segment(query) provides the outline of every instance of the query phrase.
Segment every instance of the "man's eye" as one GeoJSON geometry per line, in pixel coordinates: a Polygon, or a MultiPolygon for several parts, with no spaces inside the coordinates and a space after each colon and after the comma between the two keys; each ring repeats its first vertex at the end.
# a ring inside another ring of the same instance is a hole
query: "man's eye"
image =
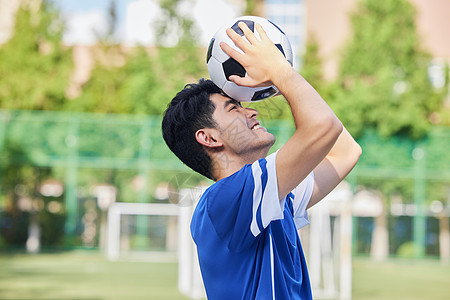
{"type": "Polygon", "coordinates": [[[234,105],[230,108],[230,111],[234,109],[237,109],[237,107],[238,106],[234,105]]]}

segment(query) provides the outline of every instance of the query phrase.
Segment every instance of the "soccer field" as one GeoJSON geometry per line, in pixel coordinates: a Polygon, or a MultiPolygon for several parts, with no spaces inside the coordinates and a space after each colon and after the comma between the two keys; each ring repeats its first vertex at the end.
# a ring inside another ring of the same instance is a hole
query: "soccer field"
{"type": "MultiPolygon", "coordinates": [[[[180,294],[177,289],[177,263],[133,262],[109,262],[98,252],[73,251],[54,254],[24,255],[0,255],[0,299],[70,299],[97,300],[118,299],[153,299],[157,300],[188,299],[180,294]]],[[[356,258],[353,262],[353,300],[426,300],[449,299],[450,291],[450,266],[441,265],[438,261],[429,260],[419,261],[409,261],[391,260],[381,263],[373,262],[365,258],[356,258]]]]}
{"type": "Polygon", "coordinates": [[[86,252],[74,251],[55,254],[23,255],[0,255],[0,299],[75,299],[79,300],[138,299],[172,300],[177,299],[187,299],[178,292],[177,285],[177,263],[111,262],[97,252],[86,252]]]}
{"type": "Polygon", "coordinates": [[[375,262],[368,259],[357,258],[353,260],[353,300],[446,300],[450,299],[450,265],[445,265],[437,260],[410,260],[394,259],[383,262],[375,262]]]}

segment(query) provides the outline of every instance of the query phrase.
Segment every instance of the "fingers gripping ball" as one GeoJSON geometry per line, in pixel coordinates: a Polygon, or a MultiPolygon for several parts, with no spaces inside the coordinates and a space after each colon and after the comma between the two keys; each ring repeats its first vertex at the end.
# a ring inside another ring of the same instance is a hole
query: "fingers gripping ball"
{"type": "Polygon", "coordinates": [[[255,35],[259,39],[261,39],[255,27],[255,23],[259,23],[263,28],[271,40],[284,55],[291,65],[293,64],[293,55],[291,46],[287,37],[280,28],[270,21],[264,18],[252,16],[243,16],[230,21],[218,30],[213,37],[210,42],[207,53],[207,68],[212,81],[226,94],[230,97],[239,101],[244,101],[249,102],[254,101],[258,101],[269,98],[277,94],[278,90],[275,86],[265,87],[245,87],[236,85],[234,82],[228,80],[229,76],[234,75],[238,75],[242,77],[246,76],[246,72],[242,65],[225,53],[220,47],[220,43],[223,41],[238,51],[242,52],[227,35],[226,29],[230,27],[243,37],[245,35],[238,26],[238,22],[244,22],[255,35]]]}

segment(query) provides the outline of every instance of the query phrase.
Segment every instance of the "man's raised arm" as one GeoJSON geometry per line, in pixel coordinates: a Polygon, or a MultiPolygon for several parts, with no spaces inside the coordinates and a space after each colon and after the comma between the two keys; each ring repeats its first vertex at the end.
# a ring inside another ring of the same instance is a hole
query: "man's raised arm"
{"type": "Polygon", "coordinates": [[[290,106],[295,123],[296,131],[288,141],[278,152],[276,160],[276,166],[279,198],[281,199],[294,189],[303,179],[321,163],[332,148],[344,128],[341,123],[327,104],[308,82],[299,74],[295,71],[282,54],[270,40],[260,25],[256,24],[256,28],[262,40],[257,39],[253,33],[243,22],[239,24],[247,40],[243,38],[231,29],[228,29],[227,33],[233,41],[245,54],[240,53],[225,44],[221,44],[223,50],[242,65],[247,71],[247,77],[230,76],[230,80],[239,85],[248,86],[257,86],[274,84],[287,100],[290,106]]]}

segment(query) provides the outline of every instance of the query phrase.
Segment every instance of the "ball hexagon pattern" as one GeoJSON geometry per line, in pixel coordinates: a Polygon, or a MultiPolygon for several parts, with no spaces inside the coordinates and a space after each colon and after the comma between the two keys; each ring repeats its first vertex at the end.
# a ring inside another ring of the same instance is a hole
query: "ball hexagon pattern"
{"type": "Polygon", "coordinates": [[[227,55],[220,47],[220,42],[225,42],[238,51],[242,53],[241,49],[235,45],[226,33],[226,28],[231,28],[243,37],[245,35],[238,26],[238,22],[245,22],[251,31],[253,31],[256,37],[260,39],[259,33],[255,30],[255,23],[259,23],[263,28],[271,40],[284,55],[291,65],[293,64],[293,55],[291,46],[287,37],[279,27],[265,18],[253,16],[243,16],[231,20],[225,24],[218,30],[210,41],[207,53],[207,68],[212,81],[229,97],[237,100],[246,102],[263,100],[271,97],[277,94],[278,90],[275,86],[263,87],[258,87],[254,88],[239,86],[228,80],[229,76],[234,75],[238,75],[242,77],[246,76],[246,72],[242,65],[232,58],[227,55]]]}

